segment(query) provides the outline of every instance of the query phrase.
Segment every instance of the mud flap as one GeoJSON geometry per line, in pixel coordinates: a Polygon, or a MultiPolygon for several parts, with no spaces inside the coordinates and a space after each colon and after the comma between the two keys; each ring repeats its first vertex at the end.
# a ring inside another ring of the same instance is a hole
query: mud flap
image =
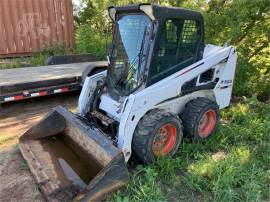
{"type": "Polygon", "coordinates": [[[19,145],[21,153],[28,164],[31,171],[40,189],[48,200],[54,200],[67,201],[71,200],[80,201],[98,201],[103,199],[111,192],[127,184],[129,179],[128,171],[125,162],[124,157],[120,149],[114,146],[111,140],[99,130],[90,124],[82,120],[63,107],[57,107],[37,124],[31,128],[21,136],[19,145]]]}

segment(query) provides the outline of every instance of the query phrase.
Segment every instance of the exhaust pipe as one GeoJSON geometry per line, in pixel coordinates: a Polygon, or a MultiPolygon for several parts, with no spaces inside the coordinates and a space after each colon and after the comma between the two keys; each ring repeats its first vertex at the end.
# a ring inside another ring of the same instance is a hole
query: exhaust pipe
{"type": "Polygon", "coordinates": [[[120,149],[113,145],[112,141],[101,131],[89,123],[81,119],[61,106],[56,108],[39,122],[39,123],[31,128],[20,137],[19,148],[31,171],[41,191],[45,196],[47,200],[54,201],[52,200],[68,201],[72,200],[77,201],[99,201],[103,199],[110,193],[128,183],[129,177],[123,154],[120,149]]]}

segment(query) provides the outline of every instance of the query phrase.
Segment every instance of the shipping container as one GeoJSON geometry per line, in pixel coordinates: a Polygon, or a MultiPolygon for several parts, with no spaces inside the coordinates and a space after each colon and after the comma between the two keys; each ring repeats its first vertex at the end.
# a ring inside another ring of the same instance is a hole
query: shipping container
{"type": "Polygon", "coordinates": [[[28,55],[41,50],[45,47],[56,46],[62,46],[70,49],[74,49],[74,36],[73,13],[72,3],[71,0],[0,0],[0,57],[8,57],[28,55]]]}

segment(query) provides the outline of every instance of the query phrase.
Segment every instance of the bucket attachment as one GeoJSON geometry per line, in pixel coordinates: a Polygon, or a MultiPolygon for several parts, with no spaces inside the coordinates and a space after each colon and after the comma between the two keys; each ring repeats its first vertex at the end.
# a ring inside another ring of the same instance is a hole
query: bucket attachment
{"type": "Polygon", "coordinates": [[[99,201],[105,198],[107,194],[127,184],[129,177],[123,154],[120,149],[114,146],[111,140],[106,137],[101,131],[80,119],[63,107],[57,107],[37,124],[20,137],[20,141],[19,145],[21,153],[28,164],[31,171],[40,189],[49,201],[59,200],[62,201],[99,201]]]}

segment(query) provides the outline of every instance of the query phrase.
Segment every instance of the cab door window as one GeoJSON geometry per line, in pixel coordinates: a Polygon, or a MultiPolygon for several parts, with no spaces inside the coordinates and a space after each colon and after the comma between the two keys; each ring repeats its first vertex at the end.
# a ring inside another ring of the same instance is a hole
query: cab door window
{"type": "Polygon", "coordinates": [[[165,21],[162,30],[162,32],[158,39],[157,45],[154,52],[154,56],[150,70],[150,74],[149,83],[152,84],[174,73],[191,64],[195,62],[198,50],[200,43],[200,32],[198,23],[194,20],[173,19],[169,19],[165,21]]]}

